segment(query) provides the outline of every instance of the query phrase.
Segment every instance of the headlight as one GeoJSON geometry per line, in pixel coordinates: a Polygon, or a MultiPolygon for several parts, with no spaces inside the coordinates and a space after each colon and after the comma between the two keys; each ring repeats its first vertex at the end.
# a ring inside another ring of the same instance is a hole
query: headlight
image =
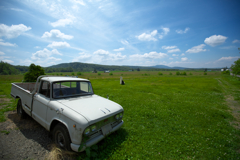
{"type": "Polygon", "coordinates": [[[118,113],[115,117],[117,121],[119,118],[120,118],[118,113]]]}
{"type": "Polygon", "coordinates": [[[88,129],[85,129],[84,134],[87,135],[90,133],[90,128],[86,128],[88,129]]]}
{"type": "Polygon", "coordinates": [[[96,125],[92,125],[94,126],[91,126],[91,131],[96,131],[97,127],[96,129],[96,125]]]}
{"type": "Polygon", "coordinates": [[[121,113],[119,115],[121,119],[123,117],[123,113],[121,113]]]}

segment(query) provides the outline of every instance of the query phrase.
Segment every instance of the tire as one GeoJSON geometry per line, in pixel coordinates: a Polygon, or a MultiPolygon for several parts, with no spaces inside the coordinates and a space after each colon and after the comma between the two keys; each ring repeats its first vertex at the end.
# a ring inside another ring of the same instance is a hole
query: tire
{"type": "Polygon", "coordinates": [[[19,99],[17,105],[17,113],[20,117],[22,119],[26,118],[27,116],[26,112],[22,109],[22,104],[21,99],[19,99]]]}
{"type": "Polygon", "coordinates": [[[64,127],[66,126],[60,123],[58,123],[54,128],[52,134],[54,141],[57,145],[58,146],[61,148],[63,148],[69,151],[71,151],[71,149],[70,145],[71,141],[68,130],[66,129],[68,128],[64,127]]]}

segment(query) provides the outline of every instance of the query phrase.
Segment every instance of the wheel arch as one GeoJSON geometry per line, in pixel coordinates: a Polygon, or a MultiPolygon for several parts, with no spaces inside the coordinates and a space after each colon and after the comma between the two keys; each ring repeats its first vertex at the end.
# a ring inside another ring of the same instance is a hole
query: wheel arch
{"type": "Polygon", "coordinates": [[[56,125],[60,123],[61,124],[65,126],[67,130],[71,141],[72,141],[70,132],[69,131],[68,125],[64,122],[58,119],[56,119],[52,120],[52,121],[49,128],[50,133],[52,133],[53,130],[56,125]]]}

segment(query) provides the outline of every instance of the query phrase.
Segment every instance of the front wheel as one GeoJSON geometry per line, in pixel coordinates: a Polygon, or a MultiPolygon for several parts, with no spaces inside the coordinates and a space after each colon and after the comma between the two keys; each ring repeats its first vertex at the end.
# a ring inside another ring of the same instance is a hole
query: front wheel
{"type": "Polygon", "coordinates": [[[69,151],[71,151],[70,143],[71,143],[70,137],[67,129],[63,124],[60,123],[56,125],[53,130],[53,134],[54,142],[60,147],[65,149],[69,151]]]}
{"type": "Polygon", "coordinates": [[[26,113],[22,108],[22,104],[21,99],[19,99],[17,105],[17,113],[20,117],[21,118],[23,119],[26,118],[27,114],[26,113]]]}

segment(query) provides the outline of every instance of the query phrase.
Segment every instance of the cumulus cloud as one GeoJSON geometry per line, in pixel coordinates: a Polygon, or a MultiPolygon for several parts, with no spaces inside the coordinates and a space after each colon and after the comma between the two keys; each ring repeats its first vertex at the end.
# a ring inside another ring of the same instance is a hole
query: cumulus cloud
{"type": "Polygon", "coordinates": [[[180,49],[177,48],[177,46],[162,46],[162,48],[168,50],[167,52],[170,53],[176,52],[180,52],[180,49]]]}
{"type": "Polygon", "coordinates": [[[240,58],[240,57],[233,57],[229,56],[230,57],[222,57],[216,61],[228,61],[237,60],[239,58],[240,58]]]}
{"type": "Polygon", "coordinates": [[[161,39],[168,34],[169,31],[170,33],[170,29],[168,28],[161,27],[163,28],[160,28],[164,31],[160,33],[159,38],[161,39]]]}
{"type": "Polygon", "coordinates": [[[200,44],[202,45],[195,46],[190,49],[187,50],[186,53],[195,53],[202,52],[206,51],[206,49],[202,49],[207,45],[204,44],[200,44]]]}
{"type": "Polygon", "coordinates": [[[52,44],[50,44],[46,47],[55,48],[61,48],[70,47],[69,43],[65,42],[52,42],[52,44]]]}
{"type": "Polygon", "coordinates": [[[177,48],[175,49],[168,50],[168,53],[179,52],[180,52],[180,49],[177,48]]]}
{"type": "Polygon", "coordinates": [[[158,53],[154,51],[152,52],[146,53],[142,55],[138,54],[130,55],[130,58],[137,58],[137,59],[141,58],[156,59],[160,59],[168,56],[166,55],[168,54],[163,53],[159,52],[161,53],[158,53]]]}
{"type": "Polygon", "coordinates": [[[240,43],[240,40],[235,39],[232,43],[240,43]]]}
{"type": "Polygon", "coordinates": [[[129,42],[125,40],[121,40],[121,43],[125,45],[129,45],[129,42]]]}
{"type": "Polygon", "coordinates": [[[66,27],[64,26],[69,25],[73,23],[74,22],[70,19],[66,19],[68,18],[64,19],[59,19],[58,21],[50,23],[52,25],[50,26],[57,27],[66,27]]]}
{"type": "Polygon", "coordinates": [[[143,33],[141,35],[137,36],[136,36],[139,40],[144,41],[157,41],[157,39],[153,36],[156,36],[157,32],[157,30],[152,31],[150,34],[143,33]]]}
{"type": "Polygon", "coordinates": [[[176,56],[175,57],[180,55],[176,54],[172,54],[172,56],[176,56]]]}
{"type": "Polygon", "coordinates": [[[117,61],[122,60],[126,58],[126,55],[122,55],[120,52],[115,54],[109,53],[109,51],[106,51],[102,49],[98,49],[100,50],[95,51],[93,54],[98,56],[101,60],[102,61],[109,61],[109,60],[113,61],[117,61]]]}
{"type": "Polygon", "coordinates": [[[170,57],[169,60],[173,60],[174,59],[170,57]]]}
{"type": "Polygon", "coordinates": [[[91,55],[84,52],[78,53],[81,55],[79,56],[78,56],[71,61],[74,62],[79,62],[80,60],[80,62],[83,61],[84,61],[91,58],[92,56],[91,55]]]}
{"type": "Polygon", "coordinates": [[[182,34],[187,33],[190,28],[186,27],[188,28],[185,28],[184,32],[183,30],[177,30],[175,31],[179,34],[182,34]]]}
{"type": "Polygon", "coordinates": [[[122,51],[126,49],[124,48],[121,48],[117,49],[112,50],[114,51],[122,51]]]}
{"type": "Polygon", "coordinates": [[[227,38],[227,37],[220,35],[215,35],[211,36],[205,39],[204,42],[209,45],[213,47],[215,47],[215,46],[223,44],[227,38]]]}
{"type": "MultiPolygon", "coordinates": [[[[49,60],[55,58],[50,56],[54,55],[52,54],[59,55],[63,55],[56,50],[58,49],[54,49],[51,51],[45,48],[42,50],[40,50],[32,54],[32,55],[31,59],[35,60],[39,60],[43,59],[42,60],[44,59],[49,60]]],[[[58,60],[60,60],[59,58],[58,60]]]]}
{"type": "Polygon", "coordinates": [[[182,52],[181,56],[185,56],[184,52],[183,54],[182,52]]]}
{"type": "Polygon", "coordinates": [[[69,40],[73,38],[74,37],[70,35],[66,35],[59,30],[55,29],[54,29],[49,32],[45,32],[42,37],[43,38],[50,38],[61,39],[65,39],[69,40]]]}
{"type": "Polygon", "coordinates": [[[187,57],[183,57],[182,59],[181,57],[181,61],[187,61],[189,59],[187,57]]]}
{"type": "Polygon", "coordinates": [[[31,29],[31,27],[28,27],[22,24],[16,25],[14,25],[8,26],[4,24],[0,24],[0,37],[5,37],[9,39],[11,38],[15,38],[19,36],[25,32],[31,29]]]}

